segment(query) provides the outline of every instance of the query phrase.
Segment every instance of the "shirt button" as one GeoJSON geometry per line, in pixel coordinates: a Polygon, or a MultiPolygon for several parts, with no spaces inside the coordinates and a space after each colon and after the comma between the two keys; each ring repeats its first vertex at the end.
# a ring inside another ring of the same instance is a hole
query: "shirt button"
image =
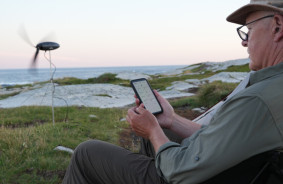
{"type": "Polygon", "coordinates": [[[199,161],[200,159],[200,157],[199,156],[195,156],[195,161],[199,161]]]}

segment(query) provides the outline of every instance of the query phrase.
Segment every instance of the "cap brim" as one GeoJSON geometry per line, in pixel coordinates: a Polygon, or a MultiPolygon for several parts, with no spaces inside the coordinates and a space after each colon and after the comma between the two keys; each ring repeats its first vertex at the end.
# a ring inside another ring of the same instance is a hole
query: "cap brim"
{"type": "Polygon", "coordinates": [[[283,10],[279,8],[277,8],[273,6],[258,4],[249,4],[240,8],[231,14],[225,19],[229,22],[230,22],[243,25],[246,24],[246,19],[249,14],[256,11],[271,11],[282,12],[283,14],[283,10]]]}

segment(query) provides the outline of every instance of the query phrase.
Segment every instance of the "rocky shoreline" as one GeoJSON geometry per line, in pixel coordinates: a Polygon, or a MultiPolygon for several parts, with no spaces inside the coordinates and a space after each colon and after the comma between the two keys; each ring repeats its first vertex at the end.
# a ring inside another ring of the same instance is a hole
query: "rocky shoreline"
{"type": "MultiPolygon", "coordinates": [[[[49,84],[45,84],[43,85],[37,85],[30,88],[13,88],[9,89],[5,88],[0,88],[0,95],[3,95],[16,93],[16,95],[0,100],[0,108],[11,108],[23,106],[52,106],[52,94],[54,89],[53,102],[53,106],[73,106],[71,105],[104,108],[123,107],[134,103],[134,91],[129,87],[124,87],[119,85],[109,84],[93,84],[71,85],[62,86],[49,84]]],[[[221,72],[204,79],[190,79],[183,81],[179,81],[173,82],[171,86],[160,92],[166,99],[173,98],[191,96],[195,94],[191,92],[200,85],[218,80],[230,83],[238,83],[248,74],[245,72],[221,72]]],[[[205,63],[210,70],[213,71],[222,70],[233,65],[243,65],[249,62],[247,58],[240,60],[236,60],[219,63],[215,63],[211,62],[205,63]]],[[[147,75],[135,73],[121,73],[115,77],[129,80],[142,77],[149,78],[147,75]]],[[[176,75],[184,75],[180,69],[166,74],[167,76],[176,75]]],[[[192,69],[199,65],[194,65],[184,68],[184,70],[190,68],[192,69]]]]}

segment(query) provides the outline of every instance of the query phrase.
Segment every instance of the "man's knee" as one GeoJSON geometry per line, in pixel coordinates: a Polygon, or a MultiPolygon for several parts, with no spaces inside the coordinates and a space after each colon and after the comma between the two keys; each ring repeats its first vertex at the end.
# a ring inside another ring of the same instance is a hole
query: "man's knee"
{"type": "Polygon", "coordinates": [[[96,140],[91,140],[83,142],[77,146],[72,157],[71,162],[67,170],[65,176],[63,184],[64,183],[89,183],[86,181],[89,181],[92,176],[93,175],[91,171],[92,171],[96,168],[92,167],[96,165],[94,163],[96,156],[94,156],[95,151],[100,149],[101,142],[96,140]]]}
{"type": "Polygon", "coordinates": [[[100,151],[103,143],[104,142],[97,140],[89,140],[84,142],[83,142],[78,145],[74,151],[74,156],[76,157],[80,156],[78,157],[89,155],[93,155],[95,153],[99,152],[99,149],[100,151]]]}

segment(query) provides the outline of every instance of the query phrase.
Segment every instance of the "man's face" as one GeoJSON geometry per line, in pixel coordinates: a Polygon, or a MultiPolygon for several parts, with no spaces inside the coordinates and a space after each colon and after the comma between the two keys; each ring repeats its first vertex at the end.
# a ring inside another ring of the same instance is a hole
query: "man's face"
{"type": "MultiPolygon", "coordinates": [[[[247,47],[248,53],[249,53],[250,63],[249,65],[250,69],[256,71],[261,69],[267,66],[270,52],[270,46],[271,48],[270,41],[271,37],[270,26],[272,18],[266,18],[247,25],[248,31],[249,29],[248,36],[248,41],[243,41],[242,44],[243,46],[247,47]]],[[[248,23],[265,16],[268,15],[266,12],[256,12],[249,15],[246,20],[246,23],[248,23]]]]}

